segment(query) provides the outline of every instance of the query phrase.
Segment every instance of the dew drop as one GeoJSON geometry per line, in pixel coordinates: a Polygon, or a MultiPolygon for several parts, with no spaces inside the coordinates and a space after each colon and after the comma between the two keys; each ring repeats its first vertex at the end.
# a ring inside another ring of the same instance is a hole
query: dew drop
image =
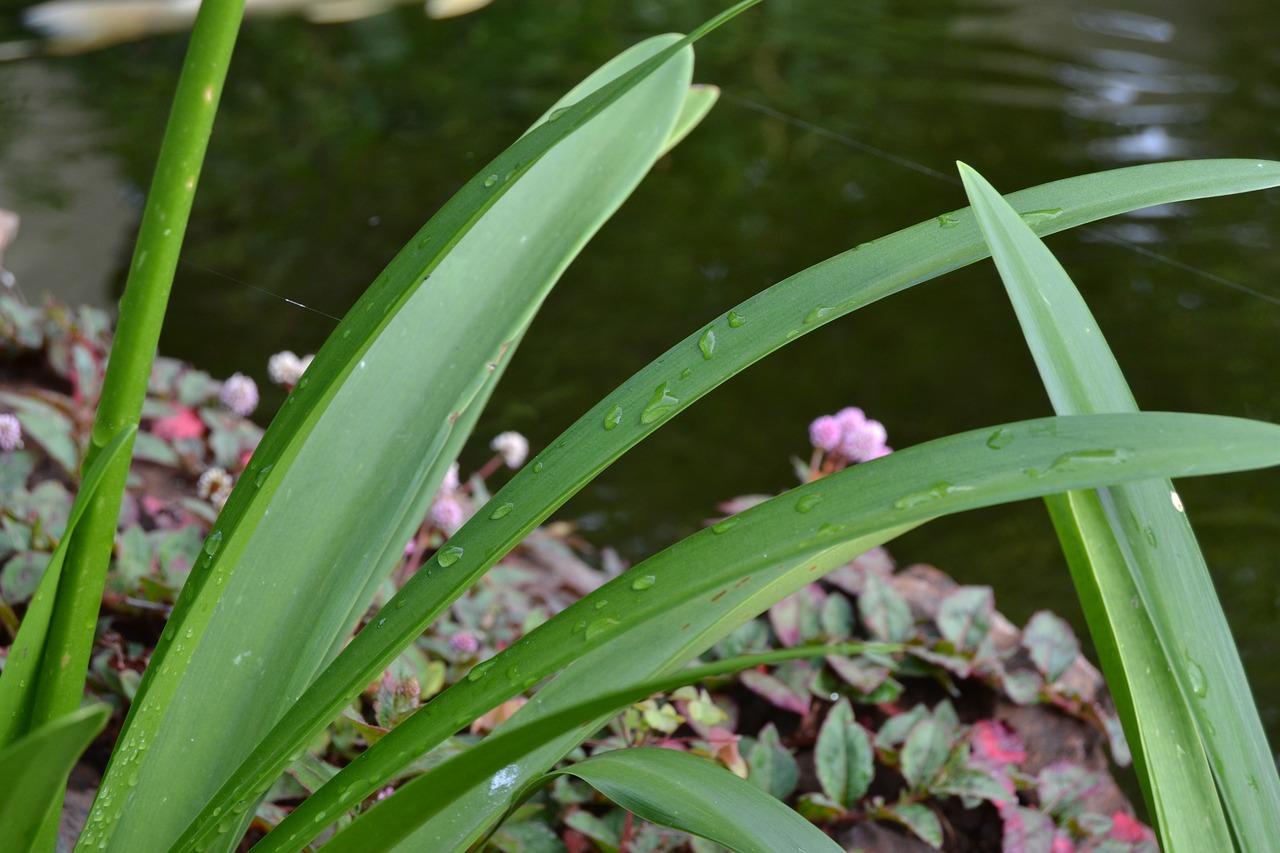
{"type": "Polygon", "coordinates": [[[488,517],[493,520],[497,520],[506,517],[514,508],[514,504],[511,502],[505,502],[494,509],[488,517]]]}
{"type": "Polygon", "coordinates": [[[632,590],[641,591],[649,589],[656,583],[656,576],[651,574],[635,579],[631,585],[632,590]]]}
{"type": "Polygon", "coordinates": [[[1015,438],[1013,431],[1001,428],[992,433],[988,438],[986,443],[989,448],[996,450],[1002,449],[1008,446],[1015,438]]]}
{"type": "Polygon", "coordinates": [[[608,599],[602,599],[594,603],[594,609],[598,611],[604,608],[608,603],[608,599]]]}
{"type": "Polygon", "coordinates": [[[478,664],[471,669],[467,676],[468,681],[474,682],[486,676],[494,664],[492,659],[478,664]]]}
{"type": "Polygon", "coordinates": [[[514,681],[519,676],[520,670],[518,665],[512,663],[505,671],[505,675],[507,679],[514,681]]]}
{"type": "Polygon", "coordinates": [[[704,360],[710,360],[713,358],[716,345],[716,336],[713,328],[709,327],[702,334],[698,342],[698,346],[703,356],[704,360]]]}
{"type": "Polygon", "coordinates": [[[555,110],[550,114],[547,120],[549,122],[554,122],[559,120],[571,108],[567,107],[563,107],[555,110]]]}
{"type": "Polygon", "coordinates": [[[823,496],[819,494],[811,494],[803,497],[796,503],[795,508],[798,512],[805,513],[810,511],[820,504],[823,500],[823,496]]]}
{"type": "Polygon", "coordinates": [[[940,227],[945,228],[953,228],[959,225],[959,219],[957,213],[949,213],[936,217],[940,227]]]}
{"type": "Polygon", "coordinates": [[[1176,511],[1180,512],[1184,512],[1184,506],[1179,495],[1176,491],[1171,491],[1170,496],[1172,504],[1176,511]]]}
{"type": "Polygon", "coordinates": [[[206,555],[212,557],[216,555],[221,545],[223,535],[221,531],[213,531],[205,541],[203,549],[206,555]]]}
{"type": "Polygon", "coordinates": [[[1051,469],[1062,471],[1074,471],[1088,469],[1100,466],[1119,464],[1128,461],[1130,455],[1123,450],[1111,449],[1092,450],[1080,451],[1064,454],[1053,462],[1051,469]]]}
{"type": "Polygon", "coordinates": [[[811,310],[804,318],[804,325],[811,325],[822,320],[837,310],[828,306],[822,306],[820,305],[811,310]]]}
{"type": "Polygon", "coordinates": [[[402,598],[396,600],[395,609],[399,609],[403,608],[406,604],[406,600],[402,598]]]}
{"type": "Polygon", "coordinates": [[[746,323],[746,318],[735,311],[730,311],[727,318],[728,325],[733,328],[737,328],[746,323]]]}
{"type": "Polygon", "coordinates": [[[605,430],[611,430],[617,427],[621,420],[623,412],[621,406],[615,404],[606,414],[603,422],[605,430]]]}
{"type": "Polygon", "coordinates": [[[540,474],[544,469],[544,462],[539,461],[534,464],[533,469],[533,474],[540,474]]]}
{"type": "Polygon", "coordinates": [[[906,495],[894,501],[893,506],[897,509],[908,509],[938,500],[959,492],[970,491],[973,487],[957,486],[945,481],[940,481],[927,489],[906,495]]]}
{"type": "Polygon", "coordinates": [[[621,620],[615,616],[606,616],[593,621],[587,626],[585,633],[585,639],[589,641],[608,631],[617,625],[621,624],[621,620]]]}
{"type": "Polygon", "coordinates": [[[1035,210],[1024,212],[1020,214],[1021,218],[1029,225],[1036,225],[1053,220],[1061,216],[1063,212],[1063,208],[1048,208],[1050,209],[1035,210]]]}
{"type": "Polygon", "coordinates": [[[1198,663],[1192,659],[1188,657],[1186,671],[1191,688],[1194,695],[1199,698],[1204,698],[1208,692],[1208,687],[1204,672],[1198,663]]]}
{"type": "Polygon", "coordinates": [[[273,469],[274,464],[270,464],[263,467],[256,475],[254,481],[255,488],[261,487],[265,481],[269,472],[273,469]]]}
{"type": "Polygon", "coordinates": [[[653,396],[641,414],[641,424],[649,424],[672,413],[679,404],[679,400],[669,392],[669,384],[664,382],[655,391],[653,396]]]}
{"type": "Polygon", "coordinates": [[[712,525],[711,529],[714,535],[722,535],[737,525],[740,520],[738,516],[731,516],[712,525]]]}
{"type": "Polygon", "coordinates": [[[445,548],[440,551],[438,555],[438,561],[441,566],[446,568],[455,564],[460,559],[464,552],[462,547],[454,545],[445,548]]]}
{"type": "Polygon", "coordinates": [[[587,626],[586,620],[579,620],[572,629],[572,633],[576,633],[575,634],[583,632],[587,626]]]}
{"type": "Polygon", "coordinates": [[[484,183],[484,187],[493,187],[498,181],[500,177],[496,174],[491,174],[485,178],[484,183]]]}
{"type": "Polygon", "coordinates": [[[692,368],[686,367],[681,371],[680,376],[681,379],[685,379],[689,377],[692,373],[692,368]]]}

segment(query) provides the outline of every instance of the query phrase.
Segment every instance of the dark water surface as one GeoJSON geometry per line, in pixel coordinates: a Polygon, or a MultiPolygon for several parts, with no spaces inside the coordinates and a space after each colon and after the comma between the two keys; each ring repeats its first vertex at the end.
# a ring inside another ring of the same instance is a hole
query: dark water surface
{"type": "MultiPolygon", "coordinates": [[[[724,99],[700,128],[667,157],[569,270],[536,321],[478,429],[483,440],[464,460],[478,466],[489,435],[520,429],[538,449],[625,378],[688,333],[765,286],[856,244],[965,205],[952,164],[963,158],[1004,191],[1118,165],[1190,157],[1280,158],[1280,50],[1271,0],[1079,2],[833,2],[770,0],[701,44],[696,79],[724,87],[724,99]]],[[[256,22],[245,29],[215,133],[161,350],[221,374],[249,372],[265,387],[266,357],[277,350],[315,351],[341,315],[392,255],[465,180],[593,67],[646,35],[690,28],[725,4],[667,0],[498,0],[487,11],[450,22],[426,22],[414,7],[344,26],[317,27],[294,21],[256,22]]],[[[720,499],[793,485],[789,456],[807,454],[806,425],[814,416],[855,404],[885,423],[899,448],[953,432],[1051,412],[994,270],[987,262],[907,292],[817,330],[729,383],[607,471],[561,512],[581,520],[589,538],[636,560],[697,529],[720,499]]],[[[1280,191],[1146,211],[1049,241],[1089,301],[1143,407],[1280,419],[1280,191]]],[[[110,303],[119,289],[184,42],[167,37],[86,56],[0,67],[0,205],[24,215],[23,233],[5,258],[26,291],[110,303]]],[[[1280,474],[1274,471],[1179,483],[1238,638],[1274,745],[1280,742],[1280,645],[1273,640],[1280,607],[1280,474]]],[[[1018,621],[1047,606],[1081,622],[1063,560],[1042,505],[1033,502],[939,521],[892,544],[900,562],[932,561],[966,582],[993,584],[1001,608],[1018,621]]]]}

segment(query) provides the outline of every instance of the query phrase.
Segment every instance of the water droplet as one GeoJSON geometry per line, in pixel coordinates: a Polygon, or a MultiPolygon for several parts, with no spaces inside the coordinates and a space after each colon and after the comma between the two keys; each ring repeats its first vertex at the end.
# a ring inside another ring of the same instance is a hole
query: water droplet
{"type": "Polygon", "coordinates": [[[206,555],[212,557],[216,555],[221,545],[223,535],[221,531],[214,530],[205,541],[203,549],[206,555]]]}
{"type": "Polygon", "coordinates": [[[998,450],[1008,446],[1015,438],[1013,431],[1001,428],[992,433],[987,440],[986,445],[992,449],[998,450]]]}
{"type": "Polygon", "coordinates": [[[970,491],[973,487],[957,486],[945,481],[940,481],[927,489],[906,495],[894,501],[893,506],[897,509],[906,509],[929,503],[959,492],[970,491]]]}
{"type": "Polygon", "coordinates": [[[381,617],[377,622],[375,627],[380,628],[384,626],[387,620],[387,617],[381,617]]]}
{"type": "Polygon", "coordinates": [[[1177,492],[1171,490],[1170,494],[1171,502],[1177,512],[1184,512],[1184,506],[1177,492]]]}
{"type": "Polygon", "coordinates": [[[351,334],[351,330],[349,329],[344,329],[341,336],[344,340],[349,338],[351,334]]]}
{"type": "Polygon", "coordinates": [[[514,504],[511,502],[505,502],[494,509],[488,517],[493,520],[498,520],[508,515],[514,508],[514,504]]]}
{"type": "Polygon", "coordinates": [[[585,639],[589,641],[608,631],[617,625],[621,624],[621,620],[615,616],[606,616],[591,622],[587,627],[585,633],[585,639]]]}
{"type": "Polygon", "coordinates": [[[1073,471],[1091,468],[1101,465],[1112,465],[1128,461],[1129,455],[1126,451],[1115,449],[1101,449],[1072,452],[1061,456],[1052,463],[1052,469],[1073,471]]]}
{"type": "Polygon", "coordinates": [[[1186,660],[1187,664],[1186,671],[1191,688],[1194,695],[1199,698],[1203,698],[1207,695],[1208,687],[1204,672],[1198,663],[1189,657],[1186,660]]]}
{"type": "Polygon", "coordinates": [[[798,512],[805,513],[810,511],[820,504],[823,500],[823,496],[819,494],[811,494],[803,497],[796,503],[795,508],[798,512]]]}
{"type": "Polygon", "coordinates": [[[736,328],[740,327],[746,322],[746,318],[735,311],[730,311],[727,318],[728,324],[731,328],[736,328]]]}
{"type": "Polygon", "coordinates": [[[702,334],[698,342],[698,346],[703,356],[704,360],[709,360],[713,358],[716,345],[716,336],[713,328],[709,327],[702,334]]]}
{"type": "Polygon", "coordinates": [[[510,680],[514,680],[519,676],[520,670],[518,665],[512,663],[505,671],[505,676],[510,680]]]}
{"type": "Polygon", "coordinates": [[[572,629],[572,633],[580,633],[586,629],[587,623],[585,619],[583,620],[579,620],[572,629]]]}
{"type": "Polygon", "coordinates": [[[820,305],[811,310],[804,318],[804,325],[811,325],[825,318],[833,313],[837,309],[830,307],[820,305]]]}
{"type": "Polygon", "coordinates": [[[668,383],[663,382],[655,391],[653,396],[641,414],[641,424],[648,424],[668,415],[673,412],[679,403],[679,399],[670,394],[668,383]]]}
{"type": "Polygon", "coordinates": [[[539,461],[534,464],[533,469],[533,474],[540,474],[544,469],[544,462],[539,461]]]}
{"type": "Polygon", "coordinates": [[[594,609],[598,611],[604,608],[608,603],[608,599],[602,599],[594,603],[594,609]]]}
{"type": "Polygon", "coordinates": [[[485,178],[484,183],[484,187],[493,187],[498,181],[500,177],[496,174],[491,174],[485,178]]]}
{"type": "Polygon", "coordinates": [[[692,373],[692,368],[686,367],[681,371],[680,376],[681,379],[685,379],[689,377],[692,373]]]}
{"type": "Polygon", "coordinates": [[[297,387],[300,390],[305,389],[309,383],[310,379],[309,376],[304,375],[298,382],[297,387]]]}
{"type": "Polygon", "coordinates": [[[607,412],[604,418],[604,429],[611,430],[617,427],[621,420],[623,412],[621,406],[615,405],[607,412]]]}
{"type": "Polygon", "coordinates": [[[841,523],[823,523],[818,530],[819,536],[830,536],[842,534],[848,529],[848,525],[841,523]]]}
{"type": "Polygon", "coordinates": [[[740,520],[738,516],[731,516],[712,525],[711,529],[714,535],[722,535],[737,525],[740,520]]]}
{"type": "Polygon", "coordinates": [[[274,464],[270,464],[263,467],[256,475],[254,481],[255,487],[261,487],[265,481],[269,472],[273,469],[274,464]]]}
{"type": "Polygon", "coordinates": [[[395,609],[399,609],[403,608],[406,604],[406,599],[401,598],[396,600],[395,609]]]}
{"type": "Polygon", "coordinates": [[[570,107],[563,107],[555,110],[550,114],[547,120],[549,122],[554,122],[559,120],[563,115],[569,111],[570,107]]]}
{"type": "Polygon", "coordinates": [[[1143,526],[1142,531],[1143,534],[1150,547],[1154,548],[1157,547],[1157,538],[1153,529],[1149,526],[1143,526]]]}
{"type": "Polygon", "coordinates": [[[473,666],[467,676],[468,681],[474,682],[486,676],[494,664],[493,658],[473,666]]]}
{"type": "Polygon", "coordinates": [[[458,562],[465,550],[462,547],[454,545],[442,549],[437,556],[439,564],[443,567],[448,567],[453,565],[458,562]]]}
{"type": "Polygon", "coordinates": [[[941,228],[953,228],[959,225],[959,219],[957,213],[952,213],[944,214],[936,218],[941,228]]]}
{"type": "Polygon", "coordinates": [[[640,577],[634,580],[631,585],[631,589],[638,591],[646,590],[652,587],[656,582],[656,576],[651,574],[640,577]]]}
{"type": "Polygon", "coordinates": [[[1035,210],[1024,212],[1020,214],[1023,221],[1032,226],[1040,224],[1057,218],[1063,214],[1063,208],[1048,208],[1050,209],[1035,210]]]}

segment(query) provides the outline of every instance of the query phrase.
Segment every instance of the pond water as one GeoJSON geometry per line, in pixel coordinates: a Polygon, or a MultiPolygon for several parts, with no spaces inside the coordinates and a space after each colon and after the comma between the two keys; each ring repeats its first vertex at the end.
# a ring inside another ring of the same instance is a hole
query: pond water
{"type": "MultiPolygon", "coordinates": [[[[963,158],[1004,191],[1117,165],[1189,157],[1280,158],[1280,55],[1271,0],[1102,0],[858,2],[769,0],[700,45],[696,80],[721,85],[725,96],[709,118],[658,167],[567,273],[544,307],[497,392],[465,462],[480,465],[489,435],[516,428],[539,448],[633,372],[694,329],[771,283],[859,243],[964,205],[953,163],[963,158]]],[[[481,13],[447,22],[427,22],[415,7],[344,25],[317,27],[293,20],[254,22],[242,34],[174,291],[162,349],[221,375],[245,371],[265,385],[266,356],[281,349],[313,352],[385,262],[467,178],[593,67],[645,35],[691,28],[725,4],[684,0],[499,0],[481,13]]],[[[697,529],[721,499],[792,486],[790,456],[807,454],[806,426],[814,416],[856,404],[887,425],[894,446],[1051,411],[993,268],[984,263],[884,301],[806,336],[725,386],[608,470],[559,513],[581,521],[586,538],[636,560],[697,529]]],[[[1049,241],[1086,296],[1144,408],[1213,412],[1280,421],[1280,191],[1150,210],[1049,241]]],[[[24,216],[20,237],[4,258],[25,291],[110,304],[119,290],[184,41],[170,36],[87,55],[0,65],[0,205],[24,216]]],[[[1280,477],[1273,471],[1179,483],[1245,657],[1273,744],[1280,743],[1280,647],[1272,638],[1280,601],[1280,477]]],[[[1042,505],[1029,503],[937,522],[891,544],[900,562],[931,561],[966,582],[993,584],[999,605],[1017,621],[1048,605],[1081,624],[1071,585],[1042,505]]],[[[5,13],[0,38],[17,35],[16,14],[5,13]]]]}

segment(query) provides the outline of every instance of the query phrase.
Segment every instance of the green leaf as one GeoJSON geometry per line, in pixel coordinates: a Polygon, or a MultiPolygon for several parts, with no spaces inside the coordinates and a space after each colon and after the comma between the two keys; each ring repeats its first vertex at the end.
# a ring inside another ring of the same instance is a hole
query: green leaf
{"type": "Polygon", "coordinates": [[[947,729],[933,716],[925,716],[912,727],[903,746],[900,756],[900,770],[909,788],[914,791],[925,790],[946,762],[951,747],[947,729]]]}
{"type": "Polygon", "coordinates": [[[872,636],[883,641],[898,642],[905,640],[910,634],[913,626],[913,620],[908,603],[888,582],[875,573],[867,573],[862,594],[858,597],[858,608],[862,619],[872,636]]]}
{"type": "Polygon", "coordinates": [[[707,838],[740,853],[776,853],[783,850],[842,850],[832,840],[781,802],[712,762],[673,750],[656,748],[639,748],[612,751],[578,762],[560,772],[577,776],[626,809],[647,820],[707,838]]]}
{"type": "Polygon", "coordinates": [[[950,593],[940,603],[936,620],[941,635],[959,650],[976,649],[989,634],[994,610],[994,597],[990,587],[961,586],[950,593]]]}
{"type": "Polygon", "coordinates": [[[76,761],[110,719],[110,708],[102,703],[82,708],[39,727],[0,750],[0,766],[5,770],[0,776],[0,826],[4,826],[4,848],[12,853],[25,853],[42,849],[36,840],[49,813],[57,814],[68,777],[76,761]]]}
{"type": "Polygon", "coordinates": [[[930,846],[940,849],[943,841],[941,822],[935,812],[927,806],[915,803],[897,803],[884,808],[880,815],[903,825],[930,846]]]}
{"type": "Polygon", "coordinates": [[[68,637],[51,627],[55,610],[59,603],[59,583],[66,554],[75,531],[102,483],[109,466],[116,463],[125,451],[134,428],[126,428],[116,436],[85,475],[78,493],[72,505],[65,533],[48,562],[7,657],[4,669],[0,674],[0,749],[28,733],[33,726],[52,721],[63,715],[49,712],[58,707],[58,699],[74,699],[76,708],[83,688],[83,674],[80,689],[73,697],[49,697],[48,686],[39,676],[45,657],[60,660],[67,651],[68,637]]]}
{"type": "Polygon", "coordinates": [[[832,800],[848,809],[865,794],[874,776],[873,752],[867,732],[856,720],[848,699],[842,698],[830,710],[818,734],[814,756],[817,775],[824,791],[832,800]]]}
{"type": "Polygon", "coordinates": [[[572,257],[639,181],[662,149],[687,93],[693,58],[672,35],[638,46],[595,76],[590,87],[615,80],[532,130],[472,179],[391,263],[324,346],[268,431],[205,545],[206,555],[191,574],[145,678],[105,783],[122,792],[83,843],[88,846],[108,836],[116,850],[173,841],[339,648],[384,574],[399,556],[543,297],[572,257]],[[129,800],[154,803],[166,796],[166,808],[130,809],[129,800]],[[120,781],[136,774],[140,782],[128,789],[120,781]],[[146,753],[127,747],[149,741],[146,753]],[[219,703],[206,701],[216,685],[219,703]]]}
{"type": "MultiPolygon", "coordinates": [[[[1072,573],[1130,740],[1139,746],[1135,753],[1148,802],[1166,848],[1225,849],[1231,834],[1245,850],[1266,850],[1280,834],[1280,781],[1234,642],[1191,528],[1167,478],[1107,489],[1096,506],[1087,498],[1057,499],[1050,505],[1060,537],[1077,557],[1072,573]],[[1138,621],[1123,612],[1136,599],[1145,616],[1138,621]],[[1171,696],[1160,682],[1173,679],[1181,696],[1171,696]],[[1121,656],[1143,657],[1141,667],[1129,667],[1121,656]],[[1206,761],[1212,769],[1212,779],[1204,778],[1206,761]]],[[[1096,323],[1064,270],[987,182],[963,165],[961,171],[1056,412],[1077,413],[1136,411],[1136,403],[1096,323]]]]}
{"type": "Polygon", "coordinates": [[[1033,615],[1023,632],[1022,644],[1030,653],[1032,660],[1048,682],[1056,681],[1074,661],[1080,650],[1079,643],[1070,627],[1063,619],[1048,611],[1039,611],[1033,615]]]}
{"type": "Polygon", "coordinates": [[[798,782],[799,772],[798,766],[790,751],[782,744],[775,725],[771,722],[765,725],[745,756],[749,770],[748,780],[758,788],[771,796],[780,800],[785,799],[793,793],[798,782]]]}

